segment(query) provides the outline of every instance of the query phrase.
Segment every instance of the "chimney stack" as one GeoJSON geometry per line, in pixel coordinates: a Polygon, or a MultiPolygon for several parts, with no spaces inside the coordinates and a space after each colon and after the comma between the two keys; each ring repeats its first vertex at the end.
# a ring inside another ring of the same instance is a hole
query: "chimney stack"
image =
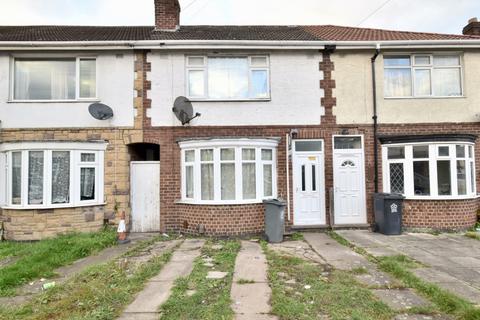
{"type": "Polygon", "coordinates": [[[178,0],[154,0],[155,6],[155,29],[160,31],[175,31],[179,28],[180,22],[180,5],[178,0]]]}
{"type": "Polygon", "coordinates": [[[463,34],[465,35],[469,35],[480,36],[480,23],[476,17],[475,17],[468,20],[468,24],[463,28],[463,34]]]}

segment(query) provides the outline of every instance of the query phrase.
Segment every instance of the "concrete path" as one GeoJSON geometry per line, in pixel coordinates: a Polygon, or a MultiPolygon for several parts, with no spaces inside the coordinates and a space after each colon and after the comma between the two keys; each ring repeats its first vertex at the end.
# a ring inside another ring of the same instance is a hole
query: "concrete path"
{"type": "Polygon", "coordinates": [[[159,319],[159,308],[170,296],[171,290],[174,286],[174,281],[178,278],[188,276],[191,272],[193,268],[193,262],[201,253],[201,249],[204,244],[204,240],[192,239],[186,239],[173,254],[169,262],[164,267],[158,275],[150,279],[143,291],[138,294],[136,298],[126,309],[119,319],[126,320],[148,320],[159,319]]]}
{"type": "Polygon", "coordinates": [[[53,282],[57,285],[63,284],[64,283],[71,278],[91,266],[109,261],[119,257],[141,241],[147,240],[158,234],[147,233],[143,234],[133,234],[129,236],[130,243],[123,245],[119,245],[107,248],[95,254],[78,260],[69,265],[61,267],[53,271],[58,275],[52,278],[41,281],[40,279],[32,281],[24,285],[17,289],[17,295],[13,297],[0,297],[0,305],[18,305],[27,302],[35,295],[41,292],[43,284],[53,282]]]}
{"type": "Polygon", "coordinates": [[[363,267],[367,269],[374,268],[374,265],[361,255],[342,245],[326,234],[322,233],[304,233],[304,238],[316,252],[326,260],[328,264],[332,265],[335,269],[350,271],[354,269],[363,267]]]}
{"type": "Polygon", "coordinates": [[[388,275],[378,270],[375,264],[369,261],[363,256],[353,251],[352,249],[342,245],[324,233],[303,233],[304,238],[317,254],[324,258],[328,264],[337,269],[347,271],[353,271],[356,269],[361,268],[365,271],[354,276],[357,280],[371,290],[374,295],[392,309],[396,311],[406,311],[412,308],[428,306],[430,303],[409,289],[398,289],[398,283],[388,275]]]}
{"type": "Polygon", "coordinates": [[[400,236],[388,236],[361,230],[336,231],[343,237],[357,246],[363,248],[369,253],[379,256],[404,254],[422,263],[426,267],[412,270],[417,276],[425,281],[433,283],[475,304],[480,304],[480,241],[468,238],[459,234],[446,234],[436,235],[416,233],[406,233],[400,236]]]}
{"type": "Polygon", "coordinates": [[[269,314],[271,310],[270,304],[271,290],[268,283],[267,272],[268,267],[266,258],[259,244],[251,241],[242,241],[242,247],[236,259],[231,292],[231,298],[233,302],[232,308],[235,313],[236,320],[257,320],[268,319],[273,320],[278,318],[269,314]],[[249,283],[238,283],[240,280],[249,283]]]}

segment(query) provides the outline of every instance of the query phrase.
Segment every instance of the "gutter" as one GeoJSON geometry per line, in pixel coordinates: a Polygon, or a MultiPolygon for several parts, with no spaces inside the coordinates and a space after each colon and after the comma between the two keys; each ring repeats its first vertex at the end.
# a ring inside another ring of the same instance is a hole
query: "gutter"
{"type": "Polygon", "coordinates": [[[379,193],[379,176],[378,167],[379,163],[378,158],[378,125],[377,104],[376,81],[376,72],[375,63],[378,56],[380,52],[381,45],[377,43],[376,48],[374,55],[371,58],[372,82],[373,106],[373,135],[374,143],[373,141],[374,149],[374,186],[375,193],[379,193]]]}
{"type": "Polygon", "coordinates": [[[413,48],[480,48],[480,38],[478,39],[452,40],[386,41],[275,41],[241,40],[149,40],[127,41],[32,41],[28,42],[22,41],[0,41],[0,50],[65,49],[63,50],[82,49],[112,50],[119,49],[227,49],[309,49],[322,50],[326,46],[330,46],[335,45],[337,49],[341,50],[356,49],[362,49],[369,50],[373,47],[379,45],[384,49],[413,48]]]}

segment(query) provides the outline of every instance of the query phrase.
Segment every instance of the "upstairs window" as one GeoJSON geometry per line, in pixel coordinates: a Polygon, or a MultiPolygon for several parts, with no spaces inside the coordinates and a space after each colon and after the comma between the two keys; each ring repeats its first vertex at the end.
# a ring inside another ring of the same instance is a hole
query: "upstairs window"
{"type": "Polygon", "coordinates": [[[268,56],[247,56],[249,57],[235,56],[212,57],[206,56],[188,56],[186,59],[187,71],[187,94],[191,99],[220,100],[243,100],[270,99],[269,68],[268,56]]]}
{"type": "Polygon", "coordinates": [[[397,98],[406,97],[451,97],[462,96],[463,92],[462,83],[462,76],[461,57],[458,55],[437,55],[420,54],[416,55],[388,55],[384,57],[384,96],[397,98]]]}
{"type": "Polygon", "coordinates": [[[96,98],[96,59],[92,58],[51,58],[46,59],[40,58],[15,58],[14,63],[13,100],[20,101],[60,101],[69,100],[92,99],[96,98]]]}

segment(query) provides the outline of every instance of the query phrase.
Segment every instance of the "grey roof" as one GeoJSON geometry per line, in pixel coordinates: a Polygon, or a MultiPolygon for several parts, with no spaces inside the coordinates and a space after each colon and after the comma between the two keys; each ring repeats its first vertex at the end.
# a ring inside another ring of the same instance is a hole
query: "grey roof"
{"type": "Polygon", "coordinates": [[[447,40],[480,39],[478,36],[471,36],[444,34],[386,30],[325,25],[315,26],[182,26],[176,31],[156,31],[153,26],[0,26],[0,41],[6,42],[11,41],[27,42],[36,41],[108,41],[163,40],[247,40],[280,41],[375,41],[402,40],[447,40]]]}

